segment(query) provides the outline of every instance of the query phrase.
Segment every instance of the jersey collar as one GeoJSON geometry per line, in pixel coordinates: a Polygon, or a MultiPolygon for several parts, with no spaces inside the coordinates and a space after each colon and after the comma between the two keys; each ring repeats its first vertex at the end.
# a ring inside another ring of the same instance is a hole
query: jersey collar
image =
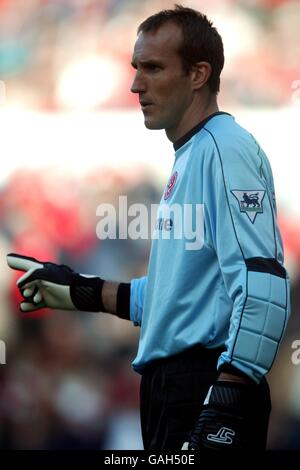
{"type": "Polygon", "coordinates": [[[186,143],[194,135],[210,120],[214,117],[220,115],[227,115],[231,116],[232,115],[226,112],[219,112],[221,111],[213,113],[199,123],[189,131],[183,136],[176,141],[173,145],[175,151],[176,151],[186,143]]]}

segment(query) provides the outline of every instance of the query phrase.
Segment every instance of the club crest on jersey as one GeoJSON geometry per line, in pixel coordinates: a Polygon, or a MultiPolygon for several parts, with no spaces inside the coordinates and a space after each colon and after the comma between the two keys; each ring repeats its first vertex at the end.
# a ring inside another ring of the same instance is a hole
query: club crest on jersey
{"type": "Polygon", "coordinates": [[[167,188],[164,194],[164,200],[167,200],[169,197],[174,188],[177,178],[178,174],[177,170],[170,178],[170,179],[168,183],[167,188]]]}
{"type": "Polygon", "coordinates": [[[240,211],[246,213],[251,222],[254,223],[256,217],[258,213],[263,213],[263,208],[262,204],[265,194],[265,190],[231,190],[231,192],[235,197],[239,203],[240,211]]]}

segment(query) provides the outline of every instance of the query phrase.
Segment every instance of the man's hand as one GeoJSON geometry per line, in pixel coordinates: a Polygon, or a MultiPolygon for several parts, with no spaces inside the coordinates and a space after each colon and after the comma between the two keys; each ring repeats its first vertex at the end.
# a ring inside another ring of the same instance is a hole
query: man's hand
{"type": "Polygon", "coordinates": [[[252,393],[251,392],[253,385],[236,382],[218,380],[210,389],[204,403],[202,411],[196,423],[194,430],[190,433],[189,442],[183,444],[182,450],[192,450],[209,449],[213,450],[250,449],[250,444],[247,431],[247,417],[252,393]]]}
{"type": "Polygon", "coordinates": [[[34,258],[28,257],[13,253],[7,254],[7,262],[10,268],[26,272],[18,279],[17,285],[24,299],[19,308],[24,312],[30,312],[45,307],[56,309],[69,310],[104,311],[101,294],[103,284],[103,280],[95,276],[86,276],[77,273],[67,266],[63,265],[59,265],[49,262],[42,262],[34,258]]]}

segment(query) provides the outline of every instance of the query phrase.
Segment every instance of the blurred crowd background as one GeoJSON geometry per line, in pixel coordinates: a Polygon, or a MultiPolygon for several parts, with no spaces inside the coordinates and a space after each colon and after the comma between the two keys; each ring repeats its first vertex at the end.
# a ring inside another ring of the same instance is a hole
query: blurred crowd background
{"type": "MultiPolygon", "coordinates": [[[[20,296],[14,283],[19,275],[6,268],[5,254],[15,252],[70,265],[79,272],[97,274],[106,278],[127,281],[146,273],[150,244],[150,240],[101,240],[96,236],[97,208],[101,203],[109,203],[118,208],[118,195],[128,195],[128,203],[157,204],[172,167],[173,150],[162,133],[145,134],[137,100],[129,91],[133,73],[129,64],[138,24],[149,15],[175,3],[164,0],[0,0],[0,126],[1,132],[0,217],[0,340],[6,344],[6,364],[0,364],[0,449],[141,449],[138,402],[139,376],[132,371],[130,364],[135,355],[139,331],[128,322],[103,314],[44,311],[23,315],[19,311],[20,296]]],[[[300,82],[300,2],[284,0],[195,0],[181,3],[203,11],[213,20],[224,40],[226,61],[220,93],[221,108],[236,115],[248,116],[248,129],[257,128],[263,144],[272,141],[274,145],[269,157],[279,181],[278,198],[279,221],[285,247],[287,265],[291,277],[293,314],[276,362],[269,376],[273,399],[273,408],[268,445],[270,449],[300,449],[300,364],[292,360],[293,342],[300,339],[300,201],[297,197],[297,159],[299,155],[300,94],[295,98],[300,82]],[[269,125],[278,116],[276,128],[269,125]]]]}
{"type": "MultiPolygon", "coordinates": [[[[0,73],[9,90],[8,97],[9,103],[19,102],[32,109],[57,111],[65,108],[92,107],[96,109],[102,107],[136,107],[136,98],[128,92],[132,76],[130,62],[133,42],[138,24],[151,13],[171,6],[175,3],[167,0],[36,0],[0,0],[0,73]]],[[[290,102],[290,85],[299,72],[300,43],[297,39],[300,19],[299,2],[286,0],[196,0],[185,3],[205,12],[213,18],[224,39],[226,47],[226,73],[223,80],[223,99],[226,104],[279,106],[290,102]]]]}

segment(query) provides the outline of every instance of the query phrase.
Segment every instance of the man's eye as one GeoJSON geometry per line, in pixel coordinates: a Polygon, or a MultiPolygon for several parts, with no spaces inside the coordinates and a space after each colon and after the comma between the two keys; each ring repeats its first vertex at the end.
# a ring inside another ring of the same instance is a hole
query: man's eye
{"type": "Polygon", "coordinates": [[[161,70],[161,67],[155,64],[148,64],[145,66],[146,70],[154,72],[161,70]]]}

